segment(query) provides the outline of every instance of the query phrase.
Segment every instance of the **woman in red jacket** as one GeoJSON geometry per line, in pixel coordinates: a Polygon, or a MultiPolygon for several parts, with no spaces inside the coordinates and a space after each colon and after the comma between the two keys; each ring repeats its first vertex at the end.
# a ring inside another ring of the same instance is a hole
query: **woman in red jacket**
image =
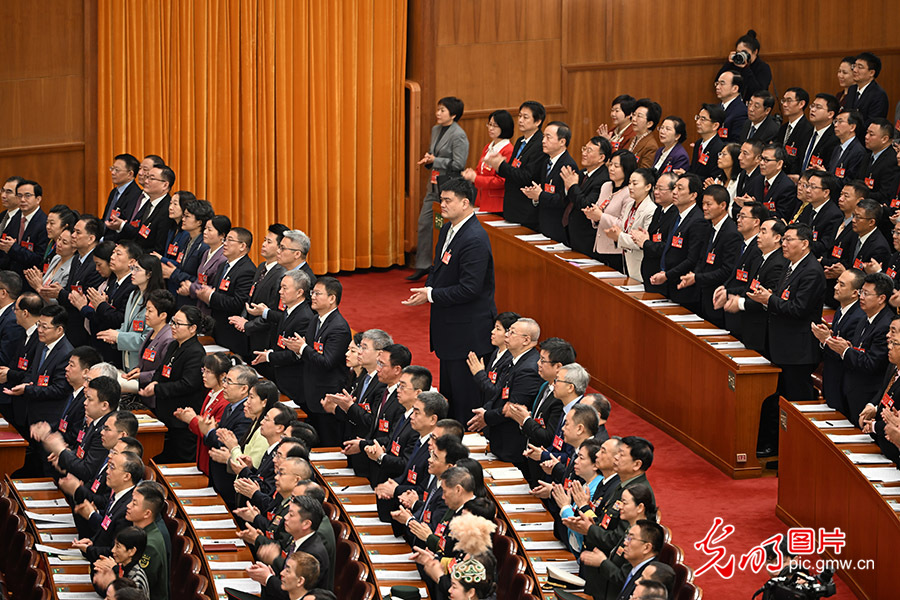
{"type": "Polygon", "coordinates": [[[212,416],[217,423],[221,418],[228,401],[224,398],[223,391],[225,374],[234,366],[231,357],[224,353],[220,352],[206,356],[202,370],[203,385],[210,390],[201,407],[200,416],[190,407],[176,409],[174,416],[189,425],[189,430],[197,436],[197,465],[202,472],[209,475],[209,451],[207,446],[201,442],[203,438],[198,427],[198,417],[212,416]]]}
{"type": "Polygon", "coordinates": [[[477,190],[476,206],[482,211],[494,213],[502,212],[503,208],[504,186],[505,180],[490,167],[483,162],[484,157],[491,153],[500,153],[508,162],[512,157],[512,146],[510,139],[514,132],[513,120],[510,114],[505,110],[497,110],[490,115],[487,123],[488,133],[491,140],[484,148],[476,169],[468,168],[461,173],[462,177],[474,184],[477,190]]]}

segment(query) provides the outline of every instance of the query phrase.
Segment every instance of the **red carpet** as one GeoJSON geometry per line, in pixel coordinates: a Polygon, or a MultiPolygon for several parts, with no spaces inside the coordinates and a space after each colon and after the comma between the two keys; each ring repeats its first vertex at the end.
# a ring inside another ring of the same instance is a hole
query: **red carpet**
{"type": "MultiPolygon", "coordinates": [[[[735,527],[734,533],[719,544],[727,550],[723,564],[731,554],[737,559],[777,532],[786,533],[786,526],[774,515],[778,481],[773,477],[740,481],[732,480],[662,431],[615,404],[607,428],[614,435],[638,435],[651,441],[655,447],[655,460],[648,474],[660,505],[661,521],[672,530],[672,542],[684,550],[686,564],[696,571],[711,558],[694,548],[694,543],[703,539],[717,516],[735,527]]],[[[389,269],[343,274],[339,276],[344,288],[341,310],[355,331],[378,327],[386,330],[396,341],[411,348],[414,363],[429,367],[437,379],[438,361],[429,350],[428,327],[429,307],[405,307],[400,302],[409,296],[409,289],[424,284],[407,282],[404,277],[412,271],[405,269],[389,269]]],[[[705,599],[748,598],[768,579],[765,571],[755,574],[748,569],[741,571],[735,566],[734,576],[726,581],[713,569],[695,579],[705,599]]],[[[850,599],[855,597],[842,582],[837,580],[838,593],[833,598],[850,599]]],[[[554,332],[542,332],[548,338],[554,332]]]]}

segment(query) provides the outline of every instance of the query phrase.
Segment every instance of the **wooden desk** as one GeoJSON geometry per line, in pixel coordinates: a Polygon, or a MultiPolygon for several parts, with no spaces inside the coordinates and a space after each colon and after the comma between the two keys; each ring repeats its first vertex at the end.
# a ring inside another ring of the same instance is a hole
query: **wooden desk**
{"type": "MultiPolygon", "coordinates": [[[[717,350],[704,341],[735,341],[731,336],[699,337],[661,313],[680,310],[656,310],[640,301],[663,298],[659,294],[626,293],[613,286],[638,283],[627,279],[596,279],[590,272],[611,270],[606,267],[579,268],[514,236],[533,232],[523,227],[501,228],[484,225],[491,242],[495,266],[496,302],[499,311],[514,311],[539,321],[543,337],[558,336],[568,340],[577,350],[578,360],[591,374],[593,386],[643,418],[655,424],[733,478],[760,477],[763,468],[755,456],[761,401],[775,390],[779,368],[772,366],[738,365],[732,357],[758,355],[750,350],[717,350]]],[[[711,328],[710,323],[689,323],[691,329],[711,328]]],[[[482,223],[499,220],[496,215],[480,215],[482,223]]],[[[573,252],[561,255],[568,258],[585,257],[573,252]]]]}
{"type": "MultiPolygon", "coordinates": [[[[900,543],[900,519],[888,501],[900,501],[900,484],[883,484],[884,496],[846,455],[845,451],[876,454],[880,456],[880,451],[875,443],[855,444],[835,444],[827,437],[828,433],[859,433],[858,429],[820,429],[810,420],[843,419],[836,411],[803,413],[793,404],[781,398],[781,422],[778,502],[775,513],[790,526],[821,528],[831,531],[838,528],[846,534],[846,545],[839,555],[827,554],[828,559],[852,560],[853,567],[859,566],[858,561],[873,561],[864,568],[850,568],[838,569],[842,579],[858,597],[876,600],[896,597],[896,574],[887,566],[893,563],[900,543]]],[[[885,458],[882,463],[862,466],[893,466],[885,458]]]]}
{"type": "Polygon", "coordinates": [[[24,464],[25,454],[29,444],[12,426],[8,424],[0,425],[0,473],[10,474],[22,467],[24,464]]]}
{"type": "Polygon", "coordinates": [[[149,460],[162,452],[165,436],[167,429],[161,422],[157,420],[149,410],[139,410],[133,412],[138,419],[138,432],[136,437],[141,443],[143,447],[144,464],[149,464],[149,460]]]}

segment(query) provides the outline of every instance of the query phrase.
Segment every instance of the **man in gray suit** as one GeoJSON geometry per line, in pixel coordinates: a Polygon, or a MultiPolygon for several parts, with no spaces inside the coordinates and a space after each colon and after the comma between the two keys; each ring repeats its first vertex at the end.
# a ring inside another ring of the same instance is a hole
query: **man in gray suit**
{"type": "Polygon", "coordinates": [[[429,149],[418,163],[428,169],[429,181],[418,221],[418,236],[415,272],[406,278],[410,281],[419,280],[427,274],[432,264],[434,247],[433,234],[433,202],[440,202],[440,182],[449,177],[459,177],[466,164],[469,148],[469,144],[466,134],[457,122],[463,115],[464,101],[452,96],[440,98],[437,104],[436,119],[438,124],[433,127],[429,149]]]}

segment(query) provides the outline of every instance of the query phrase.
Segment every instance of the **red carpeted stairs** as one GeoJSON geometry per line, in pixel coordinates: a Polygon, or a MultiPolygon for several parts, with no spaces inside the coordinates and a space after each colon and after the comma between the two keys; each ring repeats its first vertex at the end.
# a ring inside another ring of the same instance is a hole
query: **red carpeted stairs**
{"type": "MultiPolygon", "coordinates": [[[[779,532],[785,533],[787,528],[775,515],[778,479],[774,477],[737,481],[731,479],[662,431],[615,404],[607,428],[612,435],[638,435],[651,441],[655,447],[655,460],[648,474],[657,497],[662,522],[672,530],[672,542],[684,550],[686,564],[696,571],[711,558],[693,546],[703,539],[717,516],[735,528],[734,532],[718,544],[728,550],[722,563],[733,554],[736,560],[766,539],[779,532]]],[[[424,286],[424,281],[411,283],[404,280],[411,270],[395,268],[386,270],[378,269],[338,275],[344,287],[341,310],[355,331],[378,327],[390,333],[396,342],[404,344],[412,350],[413,362],[432,369],[437,386],[438,360],[430,351],[428,332],[429,310],[427,306],[407,307],[400,303],[410,295],[410,288],[424,286]]],[[[703,597],[710,600],[748,598],[768,579],[766,572],[741,571],[735,566],[733,578],[725,579],[712,569],[696,578],[696,582],[703,590],[703,597]]],[[[843,600],[855,597],[838,578],[836,598],[843,600]]],[[[543,332],[543,337],[551,336],[554,332],[543,332]]]]}

